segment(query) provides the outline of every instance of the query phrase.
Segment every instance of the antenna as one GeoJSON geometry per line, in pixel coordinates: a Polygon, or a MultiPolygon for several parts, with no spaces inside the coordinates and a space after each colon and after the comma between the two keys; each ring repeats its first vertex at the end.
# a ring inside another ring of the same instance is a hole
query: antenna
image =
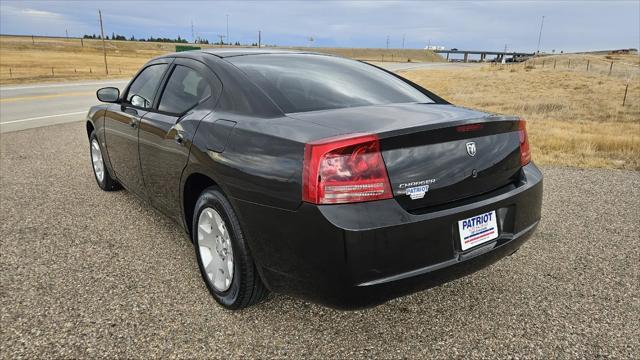
{"type": "Polygon", "coordinates": [[[538,40],[537,49],[536,53],[539,54],[540,50],[540,46],[542,33],[545,16],[542,16],[542,20],[541,22],[539,36],[538,40]]]}

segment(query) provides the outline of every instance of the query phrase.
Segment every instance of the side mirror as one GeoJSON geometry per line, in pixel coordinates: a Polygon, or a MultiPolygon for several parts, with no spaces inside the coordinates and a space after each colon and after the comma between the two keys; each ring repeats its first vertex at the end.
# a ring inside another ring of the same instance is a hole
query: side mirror
{"type": "Polygon", "coordinates": [[[118,88],[112,87],[107,87],[99,89],[96,93],[97,97],[101,102],[111,103],[115,103],[119,101],[120,93],[118,88]]]}

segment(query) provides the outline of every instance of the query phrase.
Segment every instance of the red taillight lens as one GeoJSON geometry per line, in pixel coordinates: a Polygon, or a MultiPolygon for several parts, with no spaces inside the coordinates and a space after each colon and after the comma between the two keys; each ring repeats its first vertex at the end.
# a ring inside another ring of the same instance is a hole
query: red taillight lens
{"type": "Polygon", "coordinates": [[[303,173],[303,200],[314,204],[329,204],[358,202],[393,198],[385,165],[380,152],[379,140],[376,135],[366,135],[350,135],[346,137],[338,137],[326,139],[306,144],[303,173]]]}
{"type": "Polygon", "coordinates": [[[478,124],[472,124],[457,126],[456,129],[457,132],[469,132],[478,131],[482,129],[484,125],[480,123],[476,123],[478,124]]]}
{"type": "Polygon", "coordinates": [[[520,155],[521,153],[520,159],[521,165],[524,166],[528,164],[531,160],[531,153],[528,138],[526,127],[526,122],[523,118],[519,122],[519,129],[518,134],[519,132],[520,148],[520,155]]]}

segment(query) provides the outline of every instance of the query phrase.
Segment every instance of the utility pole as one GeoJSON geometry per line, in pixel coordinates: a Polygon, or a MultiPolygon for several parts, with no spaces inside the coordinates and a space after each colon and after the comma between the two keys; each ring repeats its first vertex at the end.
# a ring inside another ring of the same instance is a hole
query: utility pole
{"type": "Polygon", "coordinates": [[[226,38],[228,43],[230,43],[229,32],[229,14],[226,14],[226,38]]]}
{"type": "Polygon", "coordinates": [[[191,26],[192,42],[195,43],[196,43],[194,28],[193,21],[191,21],[191,26]]]}
{"type": "Polygon", "coordinates": [[[403,34],[402,41],[402,47],[404,50],[405,46],[405,34],[403,34]]]}
{"type": "Polygon", "coordinates": [[[262,47],[261,46],[261,30],[259,30],[258,35],[258,48],[262,47]]]}
{"type": "Polygon", "coordinates": [[[224,45],[224,41],[225,35],[218,35],[218,36],[220,39],[220,45],[224,45]]]}
{"type": "Polygon", "coordinates": [[[537,47],[537,52],[535,53],[539,54],[540,50],[541,37],[543,28],[544,20],[545,16],[542,16],[542,19],[539,34],[538,42],[537,47]]]}
{"type": "Polygon", "coordinates": [[[65,29],[66,36],[67,40],[69,37],[68,33],[68,29],[65,29]]]}
{"type": "Polygon", "coordinates": [[[107,76],[108,74],[107,58],[106,53],[106,46],[104,34],[102,17],[101,14],[101,10],[99,10],[99,16],[101,32],[101,35],[103,47],[104,60],[105,64],[105,70],[107,76]]]}
{"type": "Polygon", "coordinates": [[[386,48],[389,49],[389,41],[390,43],[389,35],[387,35],[386,44],[386,48]]]}

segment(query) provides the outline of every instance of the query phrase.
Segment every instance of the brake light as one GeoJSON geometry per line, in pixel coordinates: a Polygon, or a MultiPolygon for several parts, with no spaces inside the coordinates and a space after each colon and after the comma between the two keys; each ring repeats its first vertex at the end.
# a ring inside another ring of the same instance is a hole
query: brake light
{"type": "Polygon", "coordinates": [[[477,124],[472,124],[457,126],[456,129],[457,132],[469,132],[478,131],[482,129],[483,128],[483,124],[479,123],[475,123],[477,124]]]}
{"type": "Polygon", "coordinates": [[[302,197],[304,201],[317,204],[330,204],[359,202],[392,198],[391,189],[385,165],[381,155],[378,137],[371,134],[352,134],[350,135],[325,139],[306,144],[305,151],[303,174],[303,192],[302,197]]]}
{"type": "Polygon", "coordinates": [[[527,165],[531,160],[531,154],[526,127],[526,122],[523,118],[519,122],[519,127],[518,134],[519,132],[520,150],[520,158],[521,166],[527,165]]]}

